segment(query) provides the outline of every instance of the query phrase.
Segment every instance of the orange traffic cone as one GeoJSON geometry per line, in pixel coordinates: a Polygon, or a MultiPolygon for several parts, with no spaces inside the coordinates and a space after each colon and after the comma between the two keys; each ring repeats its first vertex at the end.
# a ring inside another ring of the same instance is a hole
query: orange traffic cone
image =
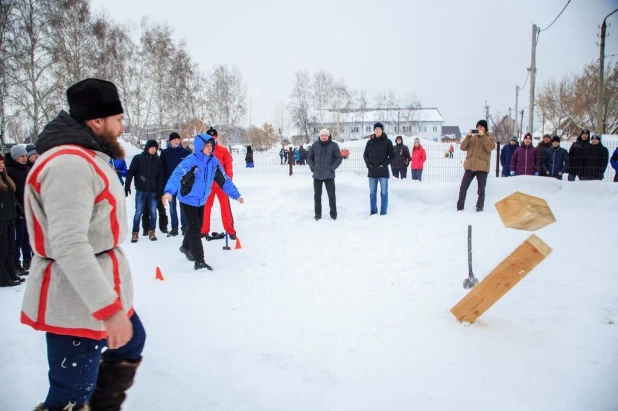
{"type": "Polygon", "coordinates": [[[156,270],[156,274],[155,279],[158,280],[164,281],[164,279],[161,272],[160,268],[157,265],[156,270]]]}
{"type": "Polygon", "coordinates": [[[237,238],[236,240],[235,249],[239,249],[243,248],[241,246],[240,240],[237,238]]]}

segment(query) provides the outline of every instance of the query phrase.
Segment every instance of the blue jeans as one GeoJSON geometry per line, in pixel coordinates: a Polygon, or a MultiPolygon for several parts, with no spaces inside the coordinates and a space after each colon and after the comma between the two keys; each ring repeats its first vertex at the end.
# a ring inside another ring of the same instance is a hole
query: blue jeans
{"type": "Polygon", "coordinates": [[[139,232],[140,220],[145,208],[148,207],[150,211],[150,217],[149,230],[156,230],[157,208],[157,195],[155,192],[151,193],[136,190],[135,201],[135,207],[136,209],[133,221],[133,232],[139,232]]]}
{"type": "MultiPolygon", "coordinates": [[[[171,226],[172,230],[177,230],[179,221],[178,222],[177,201],[177,197],[178,196],[174,195],[169,203],[170,208],[171,226]]],[[[187,224],[186,219],[183,208],[180,206],[180,220],[182,229],[187,229],[187,224]]]]}
{"type": "Polygon", "coordinates": [[[146,337],[144,328],[137,314],[136,312],[130,317],[133,327],[133,338],[124,346],[114,350],[101,351],[107,344],[106,339],[98,340],[50,333],[46,333],[49,370],[49,379],[50,387],[45,401],[46,409],[53,411],[61,410],[70,403],[75,404],[77,409],[89,401],[96,385],[101,357],[106,362],[133,361],[140,361],[146,337]]]}
{"type": "Polygon", "coordinates": [[[381,200],[380,215],[384,215],[387,214],[388,202],[388,177],[383,177],[377,178],[369,177],[370,197],[370,209],[372,214],[376,214],[378,212],[377,207],[377,189],[378,181],[380,184],[380,192],[381,200]]]}
{"type": "Polygon", "coordinates": [[[422,173],[424,171],[421,169],[412,169],[412,180],[416,180],[421,181],[422,177],[422,173]]]}
{"type": "Polygon", "coordinates": [[[29,237],[25,220],[22,218],[15,218],[15,244],[14,261],[15,265],[19,264],[21,255],[23,252],[23,261],[31,260],[33,254],[29,242],[29,237]]]}

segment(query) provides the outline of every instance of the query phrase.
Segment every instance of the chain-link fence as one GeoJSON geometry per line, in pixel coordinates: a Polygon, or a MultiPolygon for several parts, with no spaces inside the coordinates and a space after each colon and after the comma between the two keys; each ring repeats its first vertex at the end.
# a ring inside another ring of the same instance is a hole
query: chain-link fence
{"type": "MultiPolygon", "coordinates": [[[[461,151],[458,145],[454,145],[455,149],[452,156],[448,153],[449,144],[434,144],[424,147],[427,159],[424,165],[422,176],[422,182],[435,183],[460,182],[464,172],[463,163],[466,157],[466,152],[461,151]]],[[[234,160],[234,173],[240,173],[247,172],[269,174],[282,174],[289,175],[290,171],[288,161],[281,159],[278,151],[258,152],[254,151],[253,156],[255,168],[245,168],[245,153],[232,153],[234,160]]],[[[347,159],[343,160],[336,172],[352,172],[363,176],[367,176],[367,169],[363,159],[364,147],[345,147],[350,153],[347,159]]],[[[499,162],[499,155],[498,150],[494,150],[491,156],[489,177],[494,178],[501,175],[502,167],[496,167],[499,162]]],[[[308,165],[292,165],[292,173],[311,175],[308,165]]],[[[608,162],[603,181],[613,181],[615,173],[608,162]]],[[[608,148],[610,159],[613,152],[618,146],[618,142],[611,141],[602,144],[608,148]]],[[[573,143],[563,141],[560,145],[568,151],[573,143]]],[[[406,179],[411,179],[411,173],[410,166],[408,166],[406,179]]],[[[286,157],[290,154],[286,151],[286,157]]]]}

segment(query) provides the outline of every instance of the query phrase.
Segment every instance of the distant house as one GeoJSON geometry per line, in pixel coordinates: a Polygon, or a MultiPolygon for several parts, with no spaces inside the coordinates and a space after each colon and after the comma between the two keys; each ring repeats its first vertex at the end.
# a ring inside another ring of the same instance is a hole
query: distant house
{"type": "Polygon", "coordinates": [[[374,132],[373,123],[380,122],[385,126],[384,130],[389,136],[404,135],[410,136],[414,135],[432,141],[439,141],[443,133],[442,131],[443,117],[437,108],[420,108],[416,109],[402,108],[349,108],[345,109],[327,109],[314,111],[310,116],[315,120],[309,124],[309,131],[315,138],[321,128],[328,128],[334,140],[341,141],[358,140],[369,137],[374,132]]]}
{"type": "Polygon", "coordinates": [[[461,132],[459,126],[442,126],[442,135],[441,142],[445,143],[460,142],[461,140],[461,132]]]}

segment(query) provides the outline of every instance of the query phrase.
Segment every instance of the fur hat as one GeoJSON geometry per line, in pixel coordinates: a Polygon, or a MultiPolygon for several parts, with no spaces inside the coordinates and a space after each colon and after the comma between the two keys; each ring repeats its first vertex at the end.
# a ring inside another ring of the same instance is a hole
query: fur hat
{"type": "Polygon", "coordinates": [[[381,128],[382,130],[383,131],[384,131],[384,127],[382,123],[378,122],[374,124],[373,129],[374,131],[377,128],[381,128]]]}
{"type": "Polygon", "coordinates": [[[488,125],[486,120],[479,120],[476,125],[477,128],[479,125],[484,127],[485,131],[488,131],[488,125]]]}
{"type": "Polygon", "coordinates": [[[17,144],[12,146],[10,150],[10,154],[13,159],[17,159],[19,157],[23,155],[27,155],[27,151],[25,147],[21,145],[17,144]]]}
{"type": "Polygon", "coordinates": [[[108,81],[98,79],[88,78],[77,83],[68,88],[66,93],[70,109],[70,114],[76,121],[81,122],[92,119],[104,118],[124,113],[120,100],[116,86],[112,83],[108,81]]]}
{"type": "Polygon", "coordinates": [[[325,128],[324,128],[320,130],[319,135],[320,136],[324,135],[329,136],[330,134],[330,132],[325,128]]]}
{"type": "Polygon", "coordinates": [[[169,141],[171,141],[175,139],[181,139],[180,135],[176,132],[172,132],[169,136],[169,141]]]}

